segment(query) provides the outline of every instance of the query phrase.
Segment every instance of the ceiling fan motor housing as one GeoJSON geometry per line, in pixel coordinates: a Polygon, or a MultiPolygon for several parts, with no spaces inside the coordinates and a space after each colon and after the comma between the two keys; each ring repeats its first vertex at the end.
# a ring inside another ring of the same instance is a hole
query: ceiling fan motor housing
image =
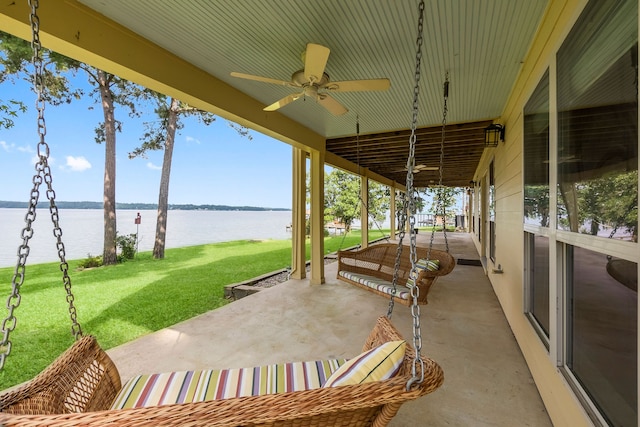
{"type": "Polygon", "coordinates": [[[323,72],[322,78],[316,81],[310,81],[305,78],[304,74],[304,70],[299,70],[292,74],[291,79],[293,83],[303,87],[306,87],[310,85],[313,85],[317,87],[322,87],[329,83],[330,79],[329,75],[327,73],[323,72]]]}

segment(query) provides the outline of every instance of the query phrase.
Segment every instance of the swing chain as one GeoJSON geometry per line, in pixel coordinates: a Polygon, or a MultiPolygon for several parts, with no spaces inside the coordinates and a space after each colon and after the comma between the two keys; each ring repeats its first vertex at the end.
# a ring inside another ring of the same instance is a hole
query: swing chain
{"type": "Polygon", "coordinates": [[[25,217],[25,226],[21,233],[22,243],[17,250],[18,258],[12,279],[12,291],[7,301],[8,314],[2,323],[2,341],[0,341],[0,371],[4,366],[7,358],[11,352],[12,344],[9,338],[11,332],[15,329],[17,322],[14,312],[21,302],[20,288],[24,282],[27,258],[30,252],[29,240],[35,235],[32,225],[36,218],[36,209],[40,194],[39,188],[44,181],[47,185],[47,197],[50,203],[50,211],[54,229],[53,233],[57,240],[57,247],[60,260],[60,268],[63,274],[63,281],[67,295],[66,299],[69,305],[69,311],[72,323],[72,333],[77,340],[82,336],[81,328],[77,321],[77,315],[74,303],[74,297],[71,291],[71,283],[68,273],[68,265],[65,259],[65,249],[61,239],[62,231],[59,225],[58,209],[55,203],[55,193],[52,187],[52,178],[50,168],[48,164],[49,152],[49,147],[45,140],[46,130],[46,125],[44,117],[45,103],[43,94],[44,82],[44,67],[41,55],[42,46],[39,35],[39,18],[37,14],[39,0],[27,0],[31,8],[30,21],[32,32],[32,40],[31,45],[33,52],[32,62],[34,66],[34,86],[37,94],[36,107],[38,115],[37,122],[39,141],[37,147],[38,161],[35,166],[36,172],[32,179],[33,185],[30,195],[27,213],[25,217]]]}
{"type": "Polygon", "coordinates": [[[406,194],[402,193],[401,192],[402,198],[398,229],[399,227],[399,243],[397,249],[394,267],[394,272],[392,280],[392,290],[389,302],[387,314],[387,318],[391,319],[392,314],[394,307],[394,301],[397,290],[398,273],[400,268],[400,262],[402,250],[402,245],[405,235],[405,230],[407,217],[406,212],[408,208],[406,201],[406,194]]]}
{"type": "MultiPolygon", "coordinates": [[[[56,246],[60,263],[60,269],[62,273],[62,279],[66,293],[66,300],[69,306],[69,313],[72,324],[71,331],[76,340],[82,337],[82,331],[77,319],[77,313],[74,303],[75,299],[71,289],[71,280],[68,274],[68,264],[66,260],[66,253],[64,244],[62,240],[62,230],[59,224],[59,212],[55,200],[55,192],[53,188],[51,170],[48,164],[49,152],[49,147],[45,140],[46,130],[46,124],[44,116],[45,102],[43,94],[44,90],[44,66],[41,54],[40,27],[37,12],[39,5],[39,0],[28,0],[31,10],[30,19],[32,31],[32,46],[33,54],[32,61],[34,65],[34,83],[37,95],[36,106],[38,114],[37,125],[39,138],[38,149],[39,161],[36,166],[38,173],[47,185],[46,195],[49,201],[51,218],[54,227],[53,234],[56,239],[56,246]]],[[[37,205],[37,197],[34,201],[37,205]]],[[[35,214],[35,204],[33,208],[35,214]]]]}
{"type": "MultiPolygon", "coordinates": [[[[448,109],[449,81],[449,72],[447,71],[445,75],[445,80],[443,86],[443,113],[440,148],[440,157],[439,180],[436,195],[437,200],[435,209],[436,215],[441,212],[442,213],[443,229],[443,235],[445,243],[446,251],[449,252],[449,247],[446,228],[446,207],[443,199],[444,193],[444,189],[442,184],[443,180],[444,151],[444,146],[446,134],[447,117],[448,109]]],[[[435,235],[435,223],[432,229],[427,259],[430,259],[432,249],[435,235]]]]}
{"type": "MultiPolygon", "coordinates": [[[[414,93],[414,105],[409,152],[407,180],[407,191],[409,212],[410,240],[410,247],[411,275],[417,275],[416,263],[417,259],[416,246],[416,197],[413,179],[413,172],[415,165],[415,147],[417,138],[416,133],[418,114],[418,99],[422,50],[423,27],[424,11],[425,5],[423,0],[421,0],[419,6],[418,36],[417,41],[416,64],[416,71],[414,93]]],[[[409,391],[414,383],[421,384],[424,380],[424,362],[421,357],[422,341],[420,319],[420,307],[418,304],[419,288],[416,284],[410,288],[412,300],[411,311],[413,319],[413,341],[415,352],[415,356],[412,365],[412,378],[407,382],[406,389],[409,391]]]]}
{"type": "Polygon", "coordinates": [[[29,241],[33,234],[32,222],[35,220],[36,214],[35,208],[39,197],[39,187],[43,179],[39,173],[33,179],[34,185],[32,191],[27,214],[25,216],[25,226],[22,231],[21,235],[23,242],[18,249],[18,259],[12,279],[12,291],[7,301],[7,306],[8,314],[2,323],[2,328],[3,336],[0,345],[2,352],[0,355],[0,370],[4,367],[6,359],[11,352],[12,344],[9,338],[11,333],[15,328],[17,323],[17,319],[14,314],[14,310],[19,306],[21,301],[20,288],[24,281],[26,260],[30,251],[29,241]]]}
{"type": "MultiPolygon", "coordinates": [[[[425,7],[424,0],[421,0],[419,4],[418,34],[416,42],[416,66],[414,76],[414,86],[413,95],[411,133],[409,141],[409,154],[406,167],[407,167],[406,190],[404,197],[400,214],[399,229],[399,243],[397,249],[394,268],[394,272],[392,280],[392,291],[387,313],[387,317],[391,318],[394,306],[394,300],[397,289],[397,283],[404,238],[407,218],[407,212],[410,212],[409,218],[410,232],[410,256],[413,272],[415,268],[416,254],[415,213],[416,207],[413,185],[413,172],[415,165],[415,143],[417,138],[416,134],[419,106],[419,84],[421,76],[421,61],[422,55],[424,11],[425,7]]],[[[412,289],[412,295],[417,306],[418,289],[414,286],[412,289]]],[[[416,331],[414,327],[414,336],[416,331]]]]}
{"type": "MultiPolygon", "coordinates": [[[[424,13],[425,5],[424,0],[420,0],[419,5],[418,34],[416,42],[415,72],[414,76],[415,82],[414,86],[413,109],[407,166],[406,189],[401,212],[399,242],[397,250],[392,283],[393,287],[387,317],[391,316],[393,308],[405,232],[405,228],[408,214],[409,221],[411,276],[416,275],[416,260],[417,256],[416,245],[416,197],[413,179],[415,163],[415,148],[417,137],[416,133],[419,108],[418,98],[419,99],[423,37],[424,13]]],[[[419,290],[418,286],[412,286],[410,290],[412,299],[411,312],[413,319],[413,340],[415,355],[412,365],[412,376],[406,385],[408,392],[415,383],[421,384],[424,380],[424,362],[421,357],[422,342],[420,320],[420,308],[418,304],[419,290]]]]}

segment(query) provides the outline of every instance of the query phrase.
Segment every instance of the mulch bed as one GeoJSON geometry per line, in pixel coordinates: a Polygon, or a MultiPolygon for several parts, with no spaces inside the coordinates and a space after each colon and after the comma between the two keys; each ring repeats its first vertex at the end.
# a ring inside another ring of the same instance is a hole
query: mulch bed
{"type": "MultiPolygon", "coordinates": [[[[263,288],[269,288],[271,287],[289,280],[289,271],[285,271],[272,276],[271,276],[260,281],[255,283],[253,286],[263,288]]],[[[338,261],[336,258],[332,258],[327,257],[323,260],[325,265],[338,261]]],[[[311,266],[307,265],[306,270],[308,272],[310,272],[310,267],[311,266]]]]}

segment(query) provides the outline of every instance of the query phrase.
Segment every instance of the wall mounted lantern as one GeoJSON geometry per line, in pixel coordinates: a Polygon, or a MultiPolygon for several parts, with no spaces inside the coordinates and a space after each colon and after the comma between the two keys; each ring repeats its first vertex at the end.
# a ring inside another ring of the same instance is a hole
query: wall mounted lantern
{"type": "Polygon", "coordinates": [[[505,127],[500,124],[493,123],[484,129],[485,133],[485,147],[494,147],[498,146],[499,141],[504,141],[505,135],[505,127]]]}

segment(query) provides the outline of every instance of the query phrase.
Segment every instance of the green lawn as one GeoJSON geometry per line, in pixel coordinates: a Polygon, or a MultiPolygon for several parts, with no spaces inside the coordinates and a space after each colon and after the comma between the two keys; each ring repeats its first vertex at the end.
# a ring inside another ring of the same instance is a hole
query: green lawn
{"type": "MultiPolygon", "coordinates": [[[[78,261],[69,261],[70,272],[79,320],[85,334],[95,335],[104,349],[110,348],[224,305],[223,290],[225,285],[242,281],[291,265],[291,240],[249,241],[245,240],[165,250],[164,260],[154,260],[150,252],[139,253],[135,260],[114,266],[76,271],[78,261]]],[[[24,381],[34,376],[72,343],[69,314],[59,268],[56,263],[27,265],[24,283],[21,288],[22,302],[14,314],[18,319],[15,331],[11,334],[12,350],[0,375],[0,390],[24,381]]],[[[325,239],[325,254],[356,245],[360,242],[360,233],[355,231],[346,236],[332,236],[325,239]]],[[[0,272],[1,298],[9,298],[13,268],[1,268],[0,272]]],[[[369,239],[379,239],[383,233],[371,229],[369,239]]],[[[4,308],[0,313],[0,319],[4,319],[7,313],[4,308]]],[[[307,255],[311,250],[307,242],[307,255]]]]}

